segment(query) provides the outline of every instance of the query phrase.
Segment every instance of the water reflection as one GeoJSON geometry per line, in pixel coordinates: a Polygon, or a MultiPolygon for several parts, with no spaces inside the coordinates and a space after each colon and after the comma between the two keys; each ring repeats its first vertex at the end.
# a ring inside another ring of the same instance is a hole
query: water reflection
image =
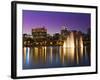
{"type": "Polygon", "coordinates": [[[89,66],[90,64],[90,60],[89,56],[90,57],[88,54],[90,53],[87,46],[74,48],[73,47],[69,47],[68,49],[68,47],[60,46],[44,46],[40,47],[24,47],[23,50],[23,69],[28,69],[41,68],[45,68],[60,67],[67,67],[82,66],[89,66]]]}
{"type": "Polygon", "coordinates": [[[24,49],[24,64],[29,64],[29,59],[30,49],[31,48],[27,47],[25,48],[24,49]]]}

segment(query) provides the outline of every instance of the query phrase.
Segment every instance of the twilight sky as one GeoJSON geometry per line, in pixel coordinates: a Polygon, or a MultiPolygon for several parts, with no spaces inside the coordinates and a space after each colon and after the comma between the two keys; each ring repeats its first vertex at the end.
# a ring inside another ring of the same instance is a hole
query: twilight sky
{"type": "Polygon", "coordinates": [[[39,11],[27,10],[23,10],[23,33],[31,34],[32,27],[33,28],[41,27],[46,26],[44,27],[48,30],[47,31],[49,34],[60,33],[60,31],[62,27],[62,26],[66,26],[68,29],[69,30],[76,30],[80,31],[79,30],[83,32],[87,32],[87,28],[91,27],[91,21],[90,23],[91,19],[91,15],[86,13],[77,13],[61,12],[53,12],[49,11],[51,12],[43,11],[39,11]]]}

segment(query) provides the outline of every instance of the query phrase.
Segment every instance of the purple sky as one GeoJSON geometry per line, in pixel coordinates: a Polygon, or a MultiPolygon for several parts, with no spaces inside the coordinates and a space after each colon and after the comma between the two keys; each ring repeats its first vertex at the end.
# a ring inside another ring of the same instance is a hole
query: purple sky
{"type": "Polygon", "coordinates": [[[45,26],[45,29],[46,27],[48,33],[51,34],[52,34],[59,32],[60,34],[60,29],[61,31],[62,26],[66,26],[68,29],[69,30],[79,30],[83,32],[86,32],[87,31],[87,27],[88,29],[91,25],[90,26],[91,22],[90,23],[91,19],[91,15],[86,13],[77,13],[61,12],[55,12],[39,11],[27,10],[23,10],[23,33],[31,34],[31,29],[33,28],[45,26]]]}

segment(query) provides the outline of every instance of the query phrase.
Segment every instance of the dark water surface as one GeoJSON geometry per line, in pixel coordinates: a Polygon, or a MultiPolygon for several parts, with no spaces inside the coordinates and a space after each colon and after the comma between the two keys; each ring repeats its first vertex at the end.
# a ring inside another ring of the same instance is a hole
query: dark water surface
{"type": "Polygon", "coordinates": [[[51,46],[47,47],[45,46],[43,47],[24,47],[23,50],[23,69],[29,69],[44,68],[49,68],[64,67],[69,67],[84,66],[90,66],[90,50],[89,48],[85,46],[82,48],[65,48],[62,46],[51,46]]]}

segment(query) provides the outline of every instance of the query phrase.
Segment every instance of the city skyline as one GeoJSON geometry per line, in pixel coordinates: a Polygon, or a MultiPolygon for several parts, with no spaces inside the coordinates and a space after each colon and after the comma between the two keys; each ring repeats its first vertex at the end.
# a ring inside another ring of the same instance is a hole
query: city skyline
{"type": "Polygon", "coordinates": [[[39,11],[27,10],[23,10],[23,35],[24,33],[31,34],[32,27],[33,28],[45,27],[46,28],[48,33],[52,35],[55,33],[60,33],[60,31],[62,27],[62,26],[66,26],[68,29],[69,30],[76,30],[86,33],[88,28],[90,28],[91,24],[90,26],[91,15],[87,13],[77,13],[61,12],[55,12],[39,11]]]}

